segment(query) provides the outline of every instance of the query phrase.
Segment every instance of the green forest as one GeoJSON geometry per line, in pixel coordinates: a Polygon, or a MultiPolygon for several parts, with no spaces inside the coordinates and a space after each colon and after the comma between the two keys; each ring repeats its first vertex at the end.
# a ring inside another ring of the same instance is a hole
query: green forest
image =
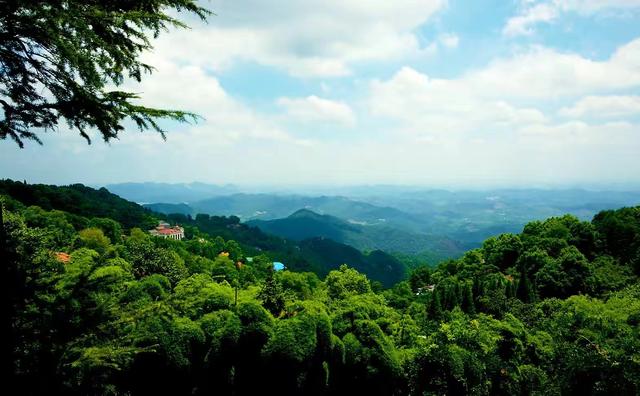
{"type": "Polygon", "coordinates": [[[633,12],[640,9],[638,1],[506,2],[495,8],[472,1],[285,2],[169,0],[0,0],[0,163],[2,177],[51,183],[198,180],[268,185],[365,184],[352,187],[362,202],[340,197],[240,193],[235,187],[190,183],[188,190],[167,184],[124,183],[119,188],[137,196],[162,197],[147,208],[108,191],[79,184],[59,186],[0,179],[0,247],[3,393],[14,395],[408,395],[640,395],[640,206],[637,192],[566,190],[561,197],[536,185],[638,185],[638,99],[640,44],[633,12]],[[496,195],[485,191],[397,190],[404,181],[425,185],[453,182],[464,188],[489,184],[535,187],[527,192],[510,187],[496,195]],[[72,143],[72,134],[84,142],[123,143],[115,150],[90,150],[72,143]],[[168,148],[131,136],[136,130],[161,140],[174,139],[168,148]],[[568,33],[583,40],[572,45],[542,39],[568,33]],[[565,15],[596,17],[597,25],[561,19],[565,15]],[[159,221],[175,227],[179,234],[160,234],[159,221]],[[536,25],[545,22],[541,41],[533,40],[536,25]],[[448,8],[459,11],[455,24],[447,23],[448,8]],[[176,38],[154,48],[155,41],[166,34],[176,38]],[[504,42],[512,35],[528,36],[526,41],[504,42]],[[6,144],[25,150],[18,157],[6,144]],[[330,209],[345,218],[322,215],[330,209]],[[481,19],[488,9],[493,22],[481,19]]]}
{"type": "Polygon", "coordinates": [[[568,215],[527,224],[521,234],[505,234],[487,239],[481,248],[469,251],[459,259],[415,267],[405,279],[385,288],[345,262],[324,274],[297,270],[274,271],[270,256],[244,251],[243,245],[229,238],[235,226],[226,227],[225,238],[191,224],[183,242],[153,237],[145,231],[163,217],[103,191],[82,186],[52,187],[4,181],[1,238],[4,259],[3,301],[8,309],[6,355],[12,368],[11,383],[24,394],[190,395],[317,394],[437,395],[636,394],[640,391],[640,329],[640,207],[601,212],[589,223],[568,215]]]}
{"type": "Polygon", "coordinates": [[[398,259],[382,251],[375,251],[365,254],[353,247],[327,238],[312,238],[297,242],[266,233],[257,228],[240,222],[237,216],[210,216],[206,214],[199,214],[192,218],[190,215],[153,213],[138,204],[125,200],[103,188],[98,190],[79,184],[64,186],[34,185],[8,180],[0,180],[0,193],[14,197],[27,205],[35,205],[47,210],[56,209],[87,217],[105,217],[114,219],[126,228],[136,227],[146,230],[156,225],[159,218],[184,226],[186,235],[191,238],[207,235],[237,242],[237,249],[227,248],[233,251],[240,249],[248,256],[265,255],[271,259],[287,263],[288,268],[297,271],[310,271],[324,277],[330,270],[339,268],[340,263],[347,262],[353,267],[385,286],[391,286],[404,278],[407,266],[411,267],[415,258],[402,257],[398,259]]]}

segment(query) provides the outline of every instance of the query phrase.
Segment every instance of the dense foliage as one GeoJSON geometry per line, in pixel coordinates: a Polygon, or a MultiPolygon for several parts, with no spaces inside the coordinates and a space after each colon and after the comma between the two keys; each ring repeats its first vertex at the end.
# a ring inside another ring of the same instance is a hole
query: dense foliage
{"type": "MultiPolygon", "coordinates": [[[[82,217],[104,217],[113,219],[120,223],[126,228],[137,227],[145,229],[156,224],[154,216],[138,204],[125,200],[103,188],[98,190],[79,184],[64,186],[58,186],[39,184],[29,184],[7,179],[0,181],[0,195],[8,195],[29,206],[37,206],[48,211],[54,209],[64,211],[71,215],[78,215],[82,217]]],[[[72,219],[71,223],[78,226],[77,221],[72,219]]]]}
{"type": "Polygon", "coordinates": [[[292,270],[313,272],[322,277],[330,271],[339,267],[340,263],[349,262],[351,266],[375,280],[386,286],[390,286],[402,280],[406,274],[405,265],[399,260],[383,251],[377,250],[365,254],[352,246],[322,237],[311,238],[300,241],[289,240],[263,232],[258,228],[241,222],[238,217],[211,216],[204,214],[199,214],[194,218],[178,214],[171,214],[166,217],[177,223],[186,225],[192,235],[197,236],[202,234],[227,239],[232,239],[238,242],[247,255],[264,254],[276,261],[282,261],[292,270]]]}
{"type": "Polygon", "coordinates": [[[640,390],[640,283],[640,207],[601,212],[589,223],[568,215],[528,224],[520,235],[506,234],[488,239],[480,249],[470,251],[458,260],[444,262],[434,268],[418,267],[405,282],[383,291],[355,269],[343,265],[322,279],[310,272],[273,271],[270,258],[257,255],[250,260],[237,242],[193,231],[185,241],[162,240],[108,218],[42,209],[5,198],[3,249],[9,272],[3,287],[11,312],[8,338],[14,383],[26,394],[312,394],[434,395],[439,394],[637,394],[640,390]]]}
{"type": "Polygon", "coordinates": [[[35,205],[47,210],[55,209],[67,212],[76,228],[86,227],[87,223],[81,223],[83,217],[104,217],[114,219],[126,228],[137,227],[146,230],[156,225],[157,219],[167,219],[185,226],[188,237],[217,237],[238,242],[240,248],[249,256],[264,254],[272,259],[286,263],[287,267],[299,271],[310,271],[324,277],[330,270],[337,269],[340,263],[348,262],[371,278],[389,286],[403,279],[405,275],[405,266],[395,258],[382,252],[365,254],[347,245],[327,239],[319,240],[311,240],[300,243],[262,232],[260,229],[241,223],[239,217],[210,216],[202,213],[194,217],[179,214],[167,215],[151,212],[140,205],[121,198],[103,188],[98,190],[79,184],[60,186],[37,184],[30,184],[9,180],[0,180],[0,193],[11,196],[27,205],[35,205]]]}
{"type": "Polygon", "coordinates": [[[186,27],[176,16],[176,11],[190,12],[203,19],[210,13],[192,0],[146,0],[112,1],[28,0],[13,1],[2,0],[0,4],[0,100],[3,112],[0,121],[0,139],[12,138],[21,148],[27,138],[42,143],[36,132],[54,130],[63,122],[90,142],[89,130],[97,130],[104,141],[116,138],[124,129],[123,122],[130,118],[140,130],[152,129],[165,134],[156,121],[163,118],[184,121],[195,116],[187,112],[146,107],[137,102],[137,93],[115,89],[127,79],[141,80],[144,74],[152,71],[152,66],[142,62],[139,57],[141,53],[152,48],[151,39],[170,27],[186,27]]]}
{"type": "Polygon", "coordinates": [[[397,225],[391,226],[386,225],[386,218],[376,224],[354,220],[347,221],[330,215],[320,215],[308,209],[300,209],[286,218],[270,220],[254,220],[246,223],[257,227],[267,233],[298,241],[316,237],[322,237],[337,241],[364,251],[373,250],[380,250],[388,252],[415,255],[420,253],[424,255],[429,254],[443,259],[457,256],[464,251],[457,243],[444,237],[426,233],[410,232],[397,225]]]}

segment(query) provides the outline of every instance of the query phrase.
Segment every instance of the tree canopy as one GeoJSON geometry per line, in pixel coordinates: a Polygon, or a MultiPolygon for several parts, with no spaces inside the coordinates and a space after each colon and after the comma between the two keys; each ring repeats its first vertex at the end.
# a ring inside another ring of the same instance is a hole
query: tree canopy
{"type": "Polygon", "coordinates": [[[582,222],[570,215],[529,223],[521,234],[507,234],[490,239],[480,248],[431,268],[417,267],[406,280],[382,291],[365,275],[346,265],[339,265],[322,279],[312,273],[273,270],[270,259],[254,255],[250,261],[238,242],[195,231],[182,242],[153,237],[137,228],[127,228],[104,215],[104,208],[94,208],[100,215],[89,218],[54,209],[46,210],[5,196],[0,226],[0,247],[4,252],[3,302],[9,309],[4,356],[12,370],[9,386],[19,386],[23,394],[100,394],[253,395],[257,394],[314,395],[366,394],[371,395],[574,395],[637,394],[640,390],[640,289],[638,265],[640,232],[640,207],[601,212],[592,222],[582,222]],[[629,244],[616,244],[616,237],[625,237],[629,244]]]}
{"type": "Polygon", "coordinates": [[[10,138],[23,148],[26,139],[42,143],[38,133],[57,130],[62,122],[90,142],[89,130],[97,130],[105,142],[115,138],[125,129],[125,122],[128,118],[141,130],[154,130],[165,136],[157,121],[163,118],[184,121],[195,119],[195,115],[185,111],[150,108],[140,104],[137,93],[118,90],[119,86],[128,79],[139,81],[154,67],[141,61],[140,54],[152,48],[151,40],[171,27],[185,28],[185,24],[175,17],[175,12],[188,12],[204,19],[211,13],[195,0],[85,0],[81,1],[65,0],[1,0],[0,5],[0,103],[3,109],[3,116],[0,120],[0,139],[10,138]]]}

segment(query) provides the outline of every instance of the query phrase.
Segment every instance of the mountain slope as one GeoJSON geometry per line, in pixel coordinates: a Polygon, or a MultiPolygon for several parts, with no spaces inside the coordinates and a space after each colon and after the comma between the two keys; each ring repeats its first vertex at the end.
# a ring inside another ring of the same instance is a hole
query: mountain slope
{"type": "Polygon", "coordinates": [[[456,242],[443,237],[410,232],[383,224],[365,225],[345,221],[333,216],[317,214],[309,210],[304,209],[298,211],[286,218],[266,221],[256,220],[246,223],[257,227],[268,233],[299,241],[309,238],[318,237],[328,238],[354,247],[361,250],[383,250],[387,251],[414,254],[429,251],[443,257],[455,256],[461,249],[456,242]]]}
{"type": "Polygon", "coordinates": [[[0,195],[7,195],[26,205],[35,205],[47,210],[55,209],[86,217],[106,217],[117,221],[127,228],[136,227],[146,228],[154,226],[155,220],[150,211],[135,203],[126,200],[110,192],[106,188],[95,189],[79,184],[75,184],[67,186],[59,186],[39,184],[27,184],[6,179],[8,180],[0,180],[0,195]]]}
{"type": "Polygon", "coordinates": [[[337,269],[342,263],[354,267],[371,278],[380,282],[385,286],[390,286],[404,278],[406,270],[404,265],[391,255],[380,251],[366,254],[349,245],[327,238],[312,238],[295,241],[271,234],[249,224],[241,223],[237,217],[228,217],[200,215],[190,221],[185,215],[170,215],[172,219],[182,224],[197,227],[200,231],[212,236],[220,236],[225,239],[231,239],[239,242],[247,254],[266,254],[275,261],[281,261],[290,269],[298,271],[311,271],[321,276],[325,275],[332,269],[337,269]]]}
{"type": "Polygon", "coordinates": [[[469,247],[458,242],[454,238],[432,233],[425,225],[427,221],[420,216],[409,214],[393,208],[373,205],[339,196],[324,196],[314,197],[294,195],[254,194],[235,194],[227,196],[220,196],[188,204],[146,204],[145,207],[167,214],[173,213],[192,214],[203,213],[220,216],[237,216],[243,221],[253,224],[270,233],[296,240],[320,236],[333,239],[363,250],[381,249],[386,251],[412,254],[421,253],[428,250],[440,258],[456,257],[469,247]],[[266,223],[254,222],[259,220],[270,221],[266,223]]]}
{"type": "MultiPolygon", "coordinates": [[[[538,219],[570,213],[584,220],[589,219],[599,211],[640,203],[640,191],[595,191],[575,189],[509,189],[452,191],[394,186],[367,186],[314,190],[306,190],[308,194],[332,194],[327,196],[318,196],[287,194],[238,194],[233,191],[223,194],[218,190],[202,199],[185,199],[193,187],[180,192],[177,185],[170,185],[182,199],[171,201],[144,201],[174,203],[187,201],[192,209],[191,214],[202,213],[217,215],[236,215],[244,221],[257,220],[272,220],[286,217],[304,207],[317,213],[335,216],[349,222],[365,225],[386,225],[402,233],[414,233],[431,235],[434,244],[441,245],[446,252],[452,239],[461,248],[458,252],[479,247],[486,238],[499,233],[518,233],[526,223],[538,219]]],[[[188,213],[186,208],[164,206],[154,208],[166,214],[173,212],[188,213]]]]}
{"type": "Polygon", "coordinates": [[[103,188],[98,190],[79,184],[69,186],[33,185],[3,179],[0,183],[0,195],[6,195],[25,205],[36,205],[48,210],[56,209],[89,218],[96,217],[105,217],[114,219],[127,228],[138,227],[145,229],[153,227],[159,218],[167,218],[184,226],[188,236],[201,232],[211,236],[219,236],[226,240],[234,240],[239,243],[247,255],[265,254],[275,261],[283,261],[291,270],[312,271],[324,277],[331,269],[338,268],[342,263],[358,267],[360,271],[388,287],[404,278],[405,266],[391,256],[381,252],[370,255],[366,255],[347,245],[327,239],[320,245],[312,243],[300,243],[263,232],[257,228],[241,223],[239,218],[202,215],[190,218],[185,215],[177,214],[168,216],[150,211],[137,204],[121,198],[103,188]]]}
{"type": "Polygon", "coordinates": [[[242,193],[225,196],[217,196],[209,199],[188,203],[197,213],[205,213],[213,215],[236,215],[244,221],[257,219],[264,220],[269,220],[286,217],[301,209],[308,209],[320,214],[326,214],[347,220],[367,224],[382,224],[389,223],[406,228],[417,229],[421,228],[421,223],[412,215],[390,207],[378,206],[340,196],[313,196],[262,194],[246,194],[242,193]]]}
{"type": "Polygon", "coordinates": [[[383,251],[377,250],[365,255],[351,246],[341,244],[326,238],[314,238],[305,240],[300,243],[301,253],[307,258],[315,261],[328,263],[324,270],[328,273],[330,270],[339,268],[340,265],[345,263],[361,272],[366,273],[368,277],[375,280],[379,280],[384,286],[388,287],[401,280],[405,277],[405,269],[402,263],[393,257],[383,251]]]}
{"type": "Polygon", "coordinates": [[[599,191],[579,189],[507,189],[454,191],[395,188],[367,188],[335,191],[357,200],[368,202],[374,205],[395,208],[415,216],[422,224],[424,231],[437,230],[438,233],[462,242],[467,249],[478,247],[485,239],[493,235],[506,232],[517,233],[522,231],[524,225],[537,219],[572,214],[583,220],[591,219],[599,211],[640,204],[640,191],[599,191]]]}
{"type": "Polygon", "coordinates": [[[184,203],[177,203],[179,204],[171,203],[156,203],[152,204],[143,204],[142,206],[146,208],[155,212],[166,214],[173,214],[194,215],[194,209],[188,205],[184,203]]]}
{"type": "Polygon", "coordinates": [[[329,238],[338,241],[343,241],[348,239],[348,234],[357,233],[363,233],[359,228],[335,217],[327,215],[321,215],[306,209],[302,209],[285,218],[265,221],[261,220],[255,220],[247,222],[248,225],[256,226],[266,232],[286,238],[298,241],[315,237],[320,237],[329,238]]]}

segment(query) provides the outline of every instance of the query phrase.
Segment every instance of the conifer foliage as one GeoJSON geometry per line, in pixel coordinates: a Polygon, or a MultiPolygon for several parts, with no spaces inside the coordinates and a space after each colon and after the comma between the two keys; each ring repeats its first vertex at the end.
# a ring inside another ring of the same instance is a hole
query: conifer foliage
{"type": "Polygon", "coordinates": [[[55,130],[63,123],[90,142],[89,130],[96,130],[105,142],[115,138],[124,130],[123,122],[130,118],[140,130],[151,129],[165,135],[157,121],[163,118],[184,121],[196,118],[193,114],[184,111],[150,108],[140,104],[136,93],[117,89],[127,79],[140,81],[145,73],[150,73],[154,67],[140,61],[140,54],[152,47],[151,39],[171,27],[186,27],[175,15],[174,11],[184,11],[204,19],[211,13],[193,0],[134,0],[130,1],[110,0],[75,1],[71,0],[1,0],[0,5],[0,102],[3,112],[0,121],[0,139],[11,138],[22,148],[26,140],[41,142],[38,133],[55,130]]]}

